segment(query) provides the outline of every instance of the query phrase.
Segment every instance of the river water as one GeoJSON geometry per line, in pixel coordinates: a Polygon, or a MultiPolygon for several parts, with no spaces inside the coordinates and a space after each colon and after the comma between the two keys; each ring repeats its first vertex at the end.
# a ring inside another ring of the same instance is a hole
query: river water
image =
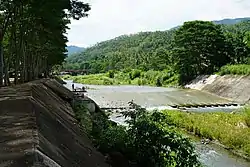
{"type": "MultiPolygon", "coordinates": [[[[203,104],[207,103],[211,104],[220,103],[227,103],[231,101],[219,97],[211,94],[195,90],[188,89],[164,88],[145,86],[113,86],[91,85],[86,85],[74,83],[75,88],[82,88],[82,86],[86,87],[87,91],[86,95],[92,99],[102,108],[111,108],[128,107],[127,101],[128,102],[132,100],[136,103],[148,109],[171,109],[170,105],[187,104],[203,104]]],[[[250,162],[248,162],[242,158],[234,155],[222,148],[215,145],[204,145],[199,142],[195,142],[196,149],[199,154],[200,161],[206,166],[211,167],[250,167],[250,162]]],[[[235,110],[239,108],[239,106],[232,106],[228,107],[220,107],[212,108],[214,107],[200,108],[191,108],[187,110],[200,112],[211,111],[218,111],[229,112],[235,110]]],[[[116,122],[123,124],[125,119],[119,115],[121,114],[117,113],[111,116],[111,119],[116,122]]],[[[68,83],[65,85],[68,89],[72,89],[72,81],[66,81],[68,83]]]]}

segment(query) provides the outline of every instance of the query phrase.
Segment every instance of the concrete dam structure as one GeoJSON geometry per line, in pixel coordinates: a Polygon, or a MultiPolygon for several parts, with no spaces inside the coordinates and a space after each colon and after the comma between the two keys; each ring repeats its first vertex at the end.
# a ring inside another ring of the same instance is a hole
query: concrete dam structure
{"type": "Polygon", "coordinates": [[[0,167],[39,167],[43,166],[50,167],[107,167],[104,156],[93,147],[90,140],[74,118],[74,113],[69,102],[73,99],[73,94],[67,89],[56,81],[51,79],[45,79],[11,87],[0,88],[0,167]]]}

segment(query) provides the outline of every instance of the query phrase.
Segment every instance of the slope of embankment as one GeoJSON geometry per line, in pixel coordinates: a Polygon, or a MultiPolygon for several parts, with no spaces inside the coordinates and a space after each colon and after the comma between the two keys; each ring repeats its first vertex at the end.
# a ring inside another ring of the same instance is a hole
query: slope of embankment
{"type": "Polygon", "coordinates": [[[208,92],[226,98],[231,99],[236,102],[242,103],[246,103],[250,104],[250,76],[227,75],[222,76],[216,75],[213,75],[209,76],[200,76],[193,80],[190,84],[186,85],[187,88],[196,89],[208,92]]]}
{"type": "Polygon", "coordinates": [[[105,167],[109,166],[104,161],[104,156],[95,149],[91,144],[91,142],[84,131],[79,127],[74,117],[74,113],[69,103],[73,97],[72,93],[54,80],[46,79],[11,87],[1,88],[0,91],[0,167],[31,167],[35,166],[58,167],[105,167]]]}

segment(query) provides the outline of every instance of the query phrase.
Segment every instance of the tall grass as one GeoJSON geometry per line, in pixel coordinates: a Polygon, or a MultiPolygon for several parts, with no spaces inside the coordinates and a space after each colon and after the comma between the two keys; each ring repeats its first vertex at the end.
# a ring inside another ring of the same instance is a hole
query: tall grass
{"type": "Polygon", "coordinates": [[[250,65],[244,64],[241,64],[237,65],[227,65],[222,67],[218,73],[220,75],[250,75],[250,65]]]}
{"type": "Polygon", "coordinates": [[[229,148],[236,150],[243,153],[248,156],[250,156],[250,130],[249,126],[250,114],[250,109],[246,109],[246,111],[242,113],[234,113],[236,114],[217,112],[219,113],[189,113],[178,111],[163,111],[168,116],[169,120],[168,121],[172,122],[176,127],[185,129],[187,131],[193,133],[198,136],[214,140],[218,140],[221,143],[229,148]]]}
{"type": "Polygon", "coordinates": [[[171,70],[160,71],[156,71],[150,70],[145,72],[135,69],[134,70],[114,71],[110,71],[106,73],[98,74],[85,75],[73,76],[68,76],[70,75],[63,76],[63,79],[69,79],[74,81],[74,82],[86,84],[105,85],[141,85],[162,86],[177,86],[178,84],[178,75],[174,74],[171,70]]]}

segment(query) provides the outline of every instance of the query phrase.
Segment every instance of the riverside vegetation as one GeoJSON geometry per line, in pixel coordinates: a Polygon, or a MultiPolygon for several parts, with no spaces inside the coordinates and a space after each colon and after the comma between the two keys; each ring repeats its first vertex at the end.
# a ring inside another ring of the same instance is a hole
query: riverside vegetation
{"type": "MultiPolygon", "coordinates": [[[[122,114],[128,118],[127,122],[128,126],[126,127],[117,125],[108,120],[108,118],[100,112],[93,114],[89,114],[83,104],[78,102],[73,105],[80,124],[88,131],[89,135],[92,139],[95,146],[104,154],[110,155],[114,152],[118,152],[122,154],[127,161],[128,165],[133,165],[141,167],[150,167],[154,166],[163,167],[189,167],[202,166],[198,160],[194,147],[188,138],[184,137],[168,125],[166,121],[165,115],[159,112],[148,113],[147,111],[134,103],[129,103],[134,110],[128,111],[122,114]],[[85,123],[88,122],[88,125],[85,123]]],[[[116,159],[112,159],[110,164],[115,164],[116,159]]],[[[118,162],[119,166],[123,166],[122,162],[118,162]]]]}
{"type": "MultiPolygon", "coordinates": [[[[85,75],[81,75],[75,76],[66,75],[62,76],[62,78],[68,80],[72,80],[77,83],[87,84],[100,85],[140,85],[138,86],[145,85],[155,86],[174,87],[179,87],[179,75],[177,74],[172,70],[155,71],[151,70],[145,71],[133,69],[125,69],[127,70],[117,71],[111,70],[105,73],[85,75]]],[[[246,64],[240,64],[236,65],[228,65],[222,66],[218,72],[216,72],[216,74],[221,75],[250,75],[250,65],[246,64]]]]}
{"type": "Polygon", "coordinates": [[[100,84],[126,84],[149,85],[165,86],[180,85],[184,85],[199,75],[218,73],[222,75],[229,74],[248,75],[250,63],[250,32],[250,21],[243,21],[239,23],[231,25],[220,25],[205,21],[190,21],[177,28],[166,31],[144,32],[132,35],[124,35],[111,40],[105,41],[97,44],[92,47],[87,48],[81,53],[68,56],[61,69],[87,69],[92,75],[73,77],[73,79],[81,83],[100,84]]]}
{"type": "Polygon", "coordinates": [[[239,153],[248,157],[250,156],[250,109],[244,109],[244,112],[226,113],[221,112],[205,113],[190,113],[178,111],[166,111],[162,112],[168,117],[167,122],[178,128],[182,129],[195,135],[199,137],[206,138],[212,140],[216,140],[227,147],[229,149],[231,149],[239,153]]]}
{"type": "Polygon", "coordinates": [[[106,73],[96,74],[85,75],[75,76],[66,75],[61,78],[68,80],[72,80],[77,83],[89,84],[100,85],[142,85],[163,86],[177,86],[178,84],[178,75],[174,74],[172,70],[156,71],[150,70],[146,72],[140,70],[136,70],[128,69],[127,70],[119,71],[113,71],[113,70],[106,73]]]}
{"type": "Polygon", "coordinates": [[[90,115],[83,105],[75,109],[77,117],[82,126],[86,128],[96,147],[104,154],[108,154],[114,152],[114,151],[119,152],[131,163],[136,164],[139,166],[163,166],[198,166],[202,165],[198,161],[191,140],[182,136],[183,132],[191,133],[201,138],[206,138],[221,143],[227,148],[247,157],[250,157],[250,109],[245,109],[244,112],[226,113],[221,112],[205,113],[188,113],[180,111],[174,111],[168,110],[160,112],[159,111],[149,112],[132,102],[130,105],[136,110],[123,112],[123,115],[128,118],[128,127],[117,125],[111,121],[108,120],[108,117],[103,114],[97,113],[99,114],[90,115]]]}

